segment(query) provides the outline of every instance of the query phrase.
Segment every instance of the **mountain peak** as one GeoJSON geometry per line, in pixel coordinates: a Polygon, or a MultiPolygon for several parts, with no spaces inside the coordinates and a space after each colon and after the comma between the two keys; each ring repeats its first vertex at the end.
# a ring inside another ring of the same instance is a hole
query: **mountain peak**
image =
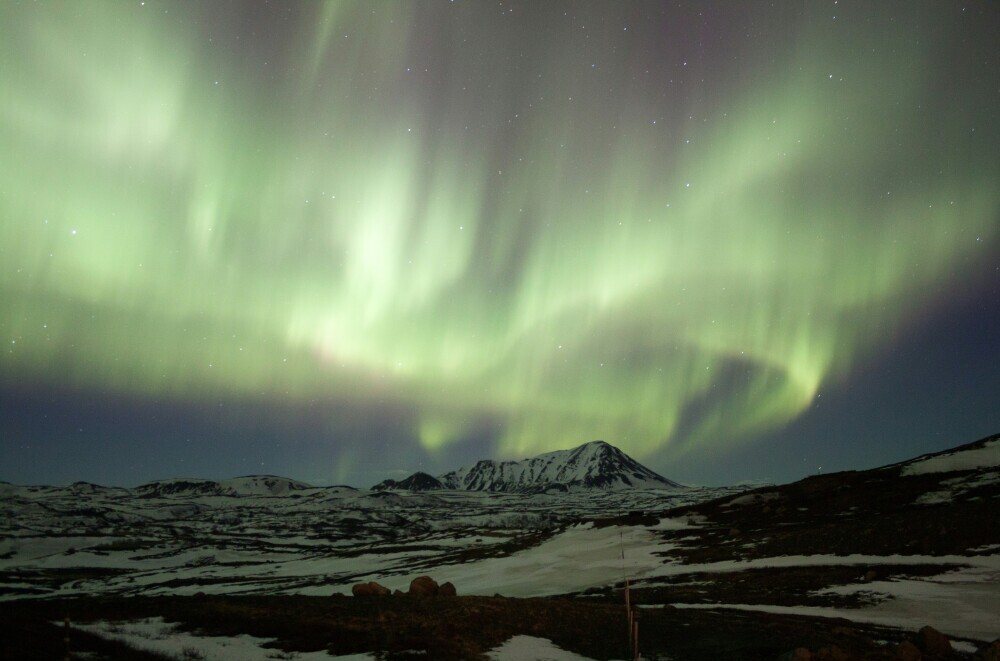
{"type": "Polygon", "coordinates": [[[373,491],[401,490],[416,491],[436,490],[445,488],[443,484],[436,478],[424,472],[419,471],[400,481],[388,479],[372,487],[373,491]]]}
{"type": "Polygon", "coordinates": [[[482,460],[471,466],[447,473],[438,478],[445,488],[478,491],[531,492],[554,490],[563,491],[585,489],[615,490],[633,488],[653,488],[676,489],[681,487],[643,466],[616,447],[598,439],[567,450],[557,450],[519,461],[502,461],[482,460]]]}

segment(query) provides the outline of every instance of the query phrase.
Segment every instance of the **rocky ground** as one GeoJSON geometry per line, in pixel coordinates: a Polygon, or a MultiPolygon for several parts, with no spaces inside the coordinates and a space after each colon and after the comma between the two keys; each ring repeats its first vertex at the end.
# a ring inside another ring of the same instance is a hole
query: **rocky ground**
{"type": "MultiPolygon", "coordinates": [[[[59,659],[69,651],[71,658],[122,659],[159,659],[81,631],[74,626],[96,620],[126,620],[155,616],[179,623],[179,630],[195,630],[204,635],[229,636],[245,634],[271,639],[272,658],[295,658],[296,654],[324,650],[336,655],[375,652],[388,659],[413,658],[414,651],[437,660],[485,658],[484,654],[517,634],[544,637],[564,649],[591,659],[621,659],[629,657],[624,604],[584,599],[514,599],[499,597],[394,597],[180,597],[20,602],[3,606],[5,634],[0,645],[0,659],[59,659]]],[[[693,611],[662,607],[642,610],[639,616],[639,644],[644,658],[701,661],[724,659],[774,661],[779,658],[849,660],[946,660],[971,658],[933,630],[917,632],[854,624],[847,621],[727,610],[693,611]]],[[[1000,645],[995,645],[975,658],[994,659],[1000,645]]]]}

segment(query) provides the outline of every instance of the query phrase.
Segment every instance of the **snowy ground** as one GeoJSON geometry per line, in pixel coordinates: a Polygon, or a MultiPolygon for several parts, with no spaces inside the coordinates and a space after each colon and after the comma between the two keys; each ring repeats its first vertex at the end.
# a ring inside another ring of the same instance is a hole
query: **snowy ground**
{"type": "Polygon", "coordinates": [[[513,637],[501,646],[496,648],[488,653],[489,658],[498,661],[590,661],[589,659],[564,650],[556,646],[546,639],[521,635],[513,637]]]}
{"type": "MultiPolygon", "coordinates": [[[[874,605],[859,609],[827,607],[730,604],[670,604],[676,607],[710,609],[729,608],[762,612],[844,618],[851,621],[889,626],[912,631],[929,625],[952,637],[989,641],[1000,638],[1000,557],[975,558],[977,566],[929,578],[880,581],[828,588],[825,592],[839,594],[862,592],[881,596],[884,600],[874,605]]],[[[807,558],[787,559],[793,562],[771,566],[800,566],[807,562],[825,566],[833,564],[838,558],[807,558]]],[[[701,567],[701,571],[732,571],[732,567],[716,566],[701,567]]],[[[919,564],[928,559],[915,557],[912,564],[919,564]]],[[[857,559],[839,558],[846,563],[853,564],[857,559]]],[[[869,561],[861,566],[872,566],[869,561]]]]}
{"type": "MultiPolygon", "coordinates": [[[[161,618],[148,618],[129,622],[103,622],[75,625],[78,629],[125,643],[134,649],[166,654],[180,659],[189,658],[213,659],[219,661],[274,661],[279,658],[297,661],[375,661],[375,654],[331,655],[325,652],[286,652],[265,646],[271,640],[245,635],[230,637],[201,636],[178,630],[176,625],[166,622],[161,618]]],[[[513,637],[487,654],[488,658],[500,661],[592,661],[587,658],[562,649],[543,638],[521,635],[513,637]]]]}
{"type": "MultiPolygon", "coordinates": [[[[0,600],[35,596],[196,594],[279,593],[319,595],[349,592],[352,583],[373,580],[404,589],[415,575],[476,566],[479,558],[495,559],[519,554],[553,537],[545,552],[577,541],[578,533],[559,533],[582,518],[611,517],[633,510],[660,509],[697,502],[735,491],[725,489],[641,490],[625,493],[598,492],[533,496],[460,492],[425,494],[379,493],[340,488],[303,490],[281,496],[224,496],[183,493],[140,498],[122,489],[25,487],[3,484],[6,516],[0,524],[0,600]]],[[[598,552],[619,556],[608,540],[594,538],[585,543],[605,546],[588,553],[591,562],[598,552]]],[[[464,593],[491,593],[487,579],[469,583],[464,593]]],[[[537,592],[540,576],[528,581],[520,593],[537,592]]],[[[595,568],[594,581],[605,580],[606,572],[595,568]]],[[[576,578],[568,587],[592,585],[576,578]]],[[[543,563],[536,551],[526,561],[543,563]]]]}
{"type": "Polygon", "coordinates": [[[74,625],[79,629],[107,638],[124,642],[134,649],[160,653],[182,659],[191,658],[243,661],[273,661],[277,659],[294,659],[298,661],[362,661],[371,660],[376,657],[367,654],[334,657],[324,652],[286,654],[279,650],[263,647],[269,640],[246,635],[227,637],[200,636],[177,630],[176,625],[164,622],[163,618],[150,618],[129,622],[102,622],[74,625]]]}
{"type": "MultiPolygon", "coordinates": [[[[288,485],[232,482],[227,493],[197,493],[202,486],[167,485],[177,491],[144,494],[83,484],[65,488],[0,486],[5,517],[0,520],[0,600],[46,597],[223,594],[349,594],[353,583],[375,580],[392,589],[406,590],[413,578],[422,574],[455,584],[462,595],[533,597],[605,591],[624,582],[660,600],[643,604],[652,609],[664,604],[690,609],[736,609],[770,613],[834,617],[914,631],[927,624],[953,637],[985,641],[1000,638],[1000,539],[988,515],[1000,494],[1000,442],[990,441],[967,451],[919,458],[894,467],[850,475],[847,483],[814,481],[800,489],[776,487],[745,495],[736,489],[647,490],[534,495],[455,492],[385,493],[288,485]],[[802,603],[762,599],[671,599],[671,586],[732,579],[759,569],[837,568],[840,581],[812,591],[802,603]],[[776,551],[769,539],[799,528],[805,543],[867,515],[859,533],[828,538],[848,547],[844,553],[800,553],[799,542],[776,551]],[[923,525],[932,512],[936,522],[892,546],[896,533],[878,529],[883,510],[923,525]],[[946,530],[945,524],[961,512],[977,512],[971,523],[946,530]],[[815,511],[842,498],[854,498],[841,510],[815,511]],[[909,566],[931,568],[918,576],[905,575],[909,566]],[[702,507],[666,514],[667,509],[704,503],[702,507]],[[905,552],[914,541],[931,553],[905,552]],[[957,544],[971,528],[977,542],[957,544]],[[873,498],[882,510],[864,512],[873,498]],[[886,552],[864,553],[867,543],[886,552]],[[854,581],[844,567],[857,569],[854,581]],[[729,501],[705,502],[726,495],[729,501]]],[[[86,625],[106,636],[126,636],[135,644],[176,655],[191,647],[207,658],[271,659],[282,653],[251,637],[212,639],[175,631],[163,621],[86,625]]],[[[582,659],[541,639],[517,636],[491,652],[496,659],[582,659]]],[[[298,654],[296,659],[331,658],[327,654],[298,654]]]]}
{"type": "MultiPolygon", "coordinates": [[[[984,640],[1000,639],[1000,556],[878,556],[860,555],[838,556],[791,556],[702,564],[665,563],[659,554],[669,551],[647,529],[636,527],[610,527],[597,529],[587,525],[575,527],[542,544],[514,556],[460,566],[442,568],[436,575],[464,587],[467,594],[503,594],[507,596],[540,596],[578,592],[630,578],[636,588],[657,577],[702,573],[730,574],[748,569],[815,566],[857,566],[859,579],[867,567],[893,565],[967,565],[961,569],[926,578],[865,582],[827,589],[830,594],[860,592],[879,597],[880,603],[861,610],[799,606],[791,607],[737,605],[732,607],[763,611],[819,615],[917,630],[928,624],[949,635],[984,640]],[[624,550],[624,562],[619,551],[624,550]]],[[[701,604],[687,607],[713,607],[701,604]]]]}

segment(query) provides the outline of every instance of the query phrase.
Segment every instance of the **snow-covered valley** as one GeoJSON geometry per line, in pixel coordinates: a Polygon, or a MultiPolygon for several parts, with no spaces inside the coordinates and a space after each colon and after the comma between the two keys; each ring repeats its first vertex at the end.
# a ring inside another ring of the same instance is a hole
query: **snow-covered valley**
{"type": "MultiPolygon", "coordinates": [[[[691,504],[730,493],[737,489],[644,490],[537,495],[442,491],[432,493],[372,492],[345,487],[301,488],[270,496],[261,486],[272,477],[243,478],[244,489],[221,496],[204,484],[184,489],[142,487],[132,490],[77,484],[64,488],[3,485],[4,528],[0,531],[0,568],[3,578],[3,599],[94,594],[296,593],[323,594],[349,591],[353,583],[364,580],[406,583],[417,573],[507,557],[562,537],[582,520],[617,517],[632,511],[651,511],[691,504]]],[[[617,564],[618,548],[608,548],[606,561],[617,564]]],[[[552,591],[541,584],[533,592],[552,591]]],[[[498,591],[483,585],[483,594],[498,591]]]]}

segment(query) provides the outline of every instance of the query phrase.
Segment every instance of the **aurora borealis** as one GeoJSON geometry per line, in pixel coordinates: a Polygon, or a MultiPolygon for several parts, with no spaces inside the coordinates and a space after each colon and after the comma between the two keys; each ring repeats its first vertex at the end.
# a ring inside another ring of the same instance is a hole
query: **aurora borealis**
{"type": "Polygon", "coordinates": [[[801,458],[789,431],[812,415],[821,396],[843,407],[827,421],[859,416],[858,402],[907,392],[914,418],[886,440],[887,421],[826,432],[815,464],[835,456],[885,462],[997,432],[998,355],[986,330],[1000,322],[1000,78],[995,44],[1000,11],[992,2],[747,2],[165,2],[128,2],[8,2],[0,5],[0,330],[7,346],[0,357],[0,479],[27,482],[85,479],[121,484],[183,474],[219,477],[265,471],[322,483],[370,484],[393,470],[441,470],[484,457],[516,458],[603,438],[673,479],[713,479],[705,464],[739,461],[751,477],[792,478],[801,458]],[[944,384],[968,406],[928,407],[926,395],[944,384]],[[927,377],[927,382],[895,381],[879,365],[927,377]],[[912,437],[922,429],[955,430],[951,438],[912,437]]]}

